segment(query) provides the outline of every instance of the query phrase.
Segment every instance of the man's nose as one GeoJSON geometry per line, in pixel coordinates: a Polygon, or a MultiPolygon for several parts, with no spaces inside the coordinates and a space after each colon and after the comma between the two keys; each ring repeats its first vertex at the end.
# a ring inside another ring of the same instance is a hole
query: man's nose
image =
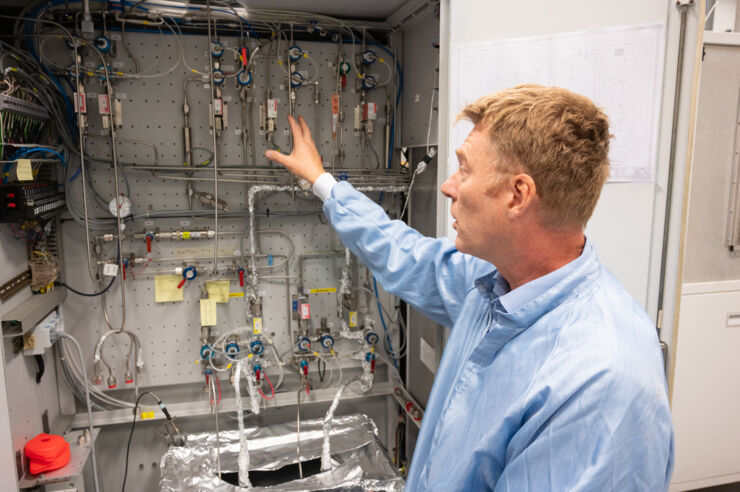
{"type": "Polygon", "coordinates": [[[443,194],[447,197],[453,200],[457,200],[458,176],[458,171],[457,171],[452,175],[442,184],[440,189],[443,194]]]}

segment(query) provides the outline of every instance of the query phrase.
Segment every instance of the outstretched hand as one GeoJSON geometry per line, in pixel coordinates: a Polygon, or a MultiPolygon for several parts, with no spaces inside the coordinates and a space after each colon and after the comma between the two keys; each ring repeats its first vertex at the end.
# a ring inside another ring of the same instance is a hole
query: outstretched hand
{"type": "Polygon", "coordinates": [[[289,156],[274,150],[267,150],[264,155],[269,159],[279,163],[286,167],[291,172],[313,184],[316,179],[325,172],[323,167],[321,158],[317,150],[311,135],[309,127],[303,117],[299,115],[297,123],[293,117],[289,115],[288,120],[291,129],[293,140],[293,149],[289,156]]]}

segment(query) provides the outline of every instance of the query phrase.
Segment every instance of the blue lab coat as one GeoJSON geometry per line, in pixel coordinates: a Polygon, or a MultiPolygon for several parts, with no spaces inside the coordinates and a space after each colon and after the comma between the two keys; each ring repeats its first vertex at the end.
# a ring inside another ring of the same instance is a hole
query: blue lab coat
{"type": "Polygon", "coordinates": [[[400,297],[416,309],[451,330],[426,409],[407,480],[407,491],[604,491],[667,490],[673,468],[673,431],[660,350],[655,328],[643,309],[626,291],[620,282],[598,261],[593,245],[588,240],[580,257],[560,269],[511,291],[492,263],[458,252],[451,240],[426,238],[400,221],[392,221],[378,205],[344,181],[334,185],[322,208],[344,244],[373,271],[386,290],[400,297]]]}

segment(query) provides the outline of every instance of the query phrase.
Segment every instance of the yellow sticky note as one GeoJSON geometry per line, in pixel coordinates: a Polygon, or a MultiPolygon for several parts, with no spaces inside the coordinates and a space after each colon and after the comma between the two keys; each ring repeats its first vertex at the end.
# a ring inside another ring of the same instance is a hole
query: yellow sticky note
{"type": "Polygon", "coordinates": [[[180,282],[184,278],[180,275],[162,275],[158,276],[155,276],[155,302],[178,302],[183,301],[183,290],[177,287],[180,282]]]}
{"type": "Polygon", "coordinates": [[[15,162],[17,163],[16,171],[17,175],[17,179],[20,181],[33,181],[33,175],[31,163],[31,159],[19,159],[15,162]]]}
{"type": "Polygon", "coordinates": [[[215,280],[213,281],[206,281],[206,289],[208,293],[209,299],[211,299],[218,303],[228,303],[229,299],[230,287],[230,280],[215,280]]]}
{"type": "Polygon", "coordinates": [[[216,302],[212,299],[201,299],[200,302],[201,326],[215,326],[217,323],[217,317],[216,302]]]}

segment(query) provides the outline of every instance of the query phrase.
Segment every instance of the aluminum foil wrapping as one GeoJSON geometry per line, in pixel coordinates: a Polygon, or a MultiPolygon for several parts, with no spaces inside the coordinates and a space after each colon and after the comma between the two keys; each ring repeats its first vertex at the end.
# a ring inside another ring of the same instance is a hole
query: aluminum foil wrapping
{"type": "MultiPolygon", "coordinates": [[[[378,439],[376,425],[366,415],[348,415],[334,418],[330,431],[333,468],[302,479],[293,480],[276,485],[262,486],[254,481],[251,490],[258,492],[334,491],[339,492],[379,491],[403,492],[404,482],[394,468],[378,439]]],[[[216,437],[214,432],[186,435],[187,447],[170,447],[161,459],[161,471],[160,492],[196,491],[233,492],[243,489],[222,480],[216,475],[216,437]]],[[[274,471],[297,462],[296,449],[296,421],[268,426],[246,428],[243,433],[249,442],[250,460],[249,470],[274,471]]],[[[324,419],[301,421],[301,461],[315,460],[322,456],[324,419]]],[[[223,473],[234,473],[238,471],[238,456],[240,444],[239,430],[220,431],[221,468],[223,473]]]]}
{"type": "Polygon", "coordinates": [[[232,381],[235,393],[235,400],[237,413],[239,444],[238,463],[238,478],[239,486],[251,488],[251,484],[248,477],[249,463],[249,450],[247,437],[244,431],[243,412],[243,403],[240,390],[240,383],[244,360],[239,360],[236,365],[235,371],[232,377],[232,381]]]}
{"type": "Polygon", "coordinates": [[[323,420],[323,430],[324,438],[322,447],[321,466],[321,471],[326,471],[331,469],[331,456],[330,435],[330,431],[334,414],[346,386],[344,383],[338,390],[323,420]]]}

